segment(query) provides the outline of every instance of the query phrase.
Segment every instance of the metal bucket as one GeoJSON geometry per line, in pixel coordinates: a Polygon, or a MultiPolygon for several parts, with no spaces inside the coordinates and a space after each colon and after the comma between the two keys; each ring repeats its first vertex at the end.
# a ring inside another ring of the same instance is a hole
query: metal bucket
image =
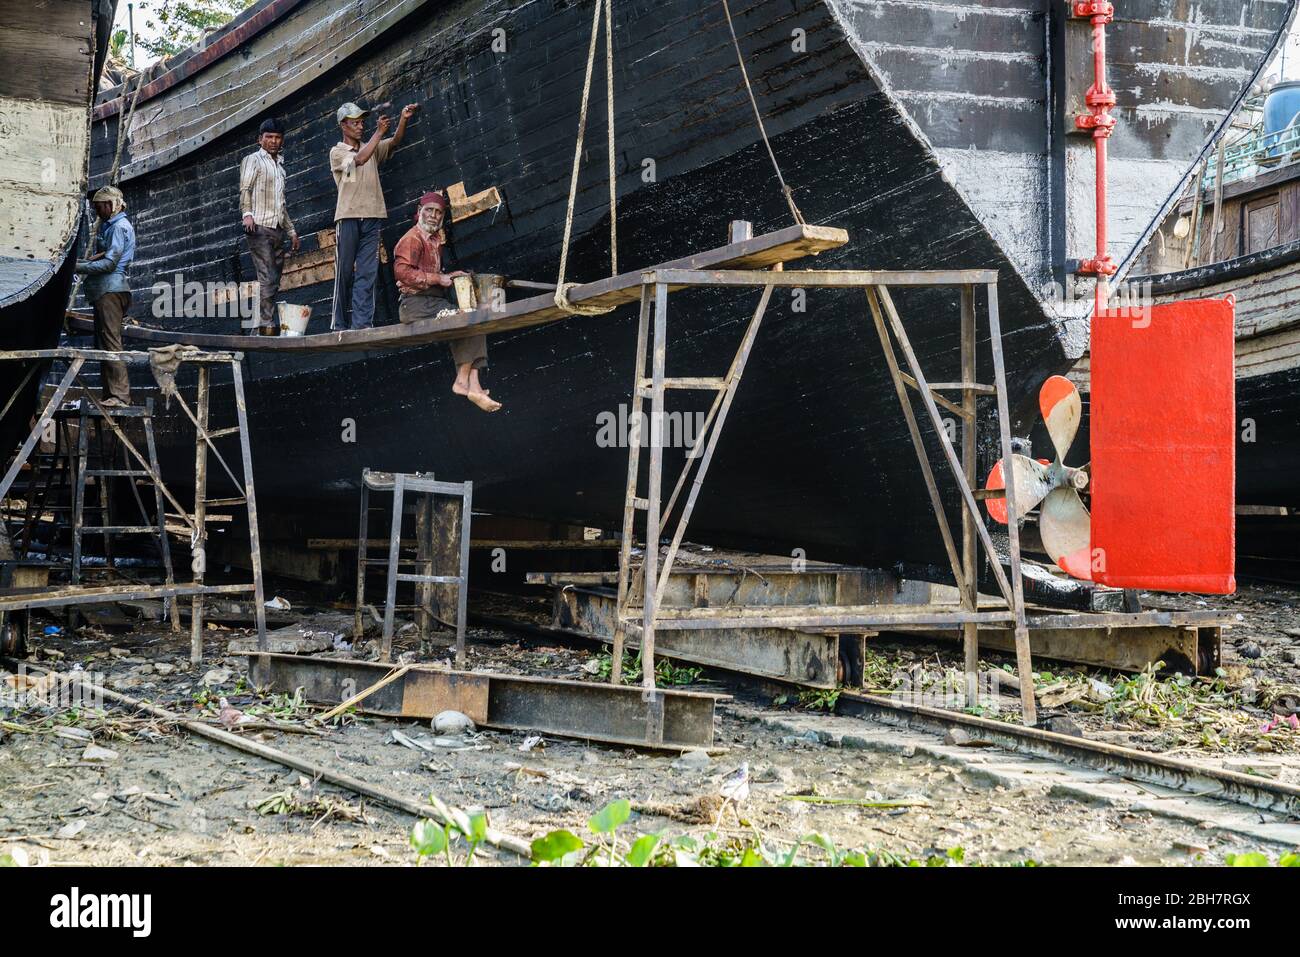
{"type": "Polygon", "coordinates": [[[499,295],[498,290],[504,291],[506,281],[504,276],[492,274],[475,274],[471,276],[456,277],[453,281],[458,307],[463,311],[471,311],[483,304],[491,305],[499,295]]]}
{"type": "Polygon", "coordinates": [[[281,336],[290,337],[303,336],[307,329],[312,307],[287,303],[277,303],[277,309],[281,336]]]}

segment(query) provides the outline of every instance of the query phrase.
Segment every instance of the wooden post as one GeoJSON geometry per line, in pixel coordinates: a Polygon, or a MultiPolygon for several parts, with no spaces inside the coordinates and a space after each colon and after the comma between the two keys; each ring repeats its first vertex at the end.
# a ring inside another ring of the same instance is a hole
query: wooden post
{"type": "Polygon", "coordinates": [[[400,473],[394,473],[393,509],[388,557],[386,587],[386,599],[383,628],[381,660],[386,662],[391,660],[391,648],[393,635],[398,567],[403,517],[405,476],[400,473]]]}
{"type": "Polygon", "coordinates": [[[652,693],[655,689],[654,632],[657,605],[658,559],[664,436],[663,431],[665,411],[665,381],[668,285],[655,283],[655,296],[650,425],[650,463],[648,479],[646,528],[647,532],[644,554],[643,620],[641,641],[642,683],[645,690],[652,693]]]}
{"type": "MultiPolygon", "coordinates": [[[[964,413],[962,437],[962,462],[967,483],[973,488],[977,485],[977,390],[973,387],[977,382],[977,333],[974,286],[966,285],[961,287],[961,380],[967,386],[962,392],[962,405],[964,413]]],[[[978,610],[978,544],[974,524],[982,519],[964,508],[962,514],[962,562],[965,580],[962,587],[963,607],[973,612],[978,610]]],[[[963,625],[963,642],[966,679],[966,702],[968,707],[977,704],[979,661],[978,638],[978,623],[969,622],[963,625]]]]}
{"type": "MultiPolygon", "coordinates": [[[[70,580],[72,584],[79,584],[81,580],[81,570],[84,518],[88,463],[89,459],[88,450],[89,441],[86,416],[82,413],[78,420],[78,436],[73,493],[71,524],[72,539],[70,580]]],[[[101,488],[101,505],[103,504],[101,488]]]]}
{"type": "Polygon", "coordinates": [[[255,617],[258,636],[258,650],[264,653],[268,651],[265,615],[265,592],[261,558],[253,470],[251,459],[251,435],[249,430],[246,401],[242,375],[241,354],[229,363],[232,370],[243,467],[244,486],[250,542],[250,556],[254,579],[255,605],[255,617]]]}
{"type": "MultiPolygon", "coordinates": [[[[431,577],[434,573],[433,555],[434,521],[434,500],[432,494],[424,493],[418,496],[415,505],[415,532],[417,567],[417,574],[431,577]]],[[[422,581],[415,586],[416,602],[416,621],[421,649],[428,643],[433,618],[433,584],[422,581]]]]}
{"type": "MultiPolygon", "coordinates": [[[[176,581],[166,524],[165,505],[161,488],[154,482],[159,541],[160,556],[163,563],[166,584],[173,585],[176,581]]],[[[146,401],[146,415],[143,421],[146,443],[146,450],[152,470],[161,475],[153,429],[153,398],[146,401]]],[[[171,623],[171,630],[175,635],[181,632],[181,619],[179,609],[179,600],[175,597],[164,598],[164,606],[168,610],[171,623]]]]}
{"type": "Polygon", "coordinates": [[[460,533],[460,550],[458,572],[460,579],[457,589],[456,638],[456,667],[464,670],[466,662],[466,652],[465,648],[467,615],[468,585],[471,533],[472,501],[472,481],[464,484],[464,491],[460,503],[461,512],[460,533]]]}
{"type": "MultiPolygon", "coordinates": [[[[191,543],[193,581],[197,584],[204,583],[206,571],[207,443],[204,436],[209,427],[210,399],[210,367],[206,364],[199,364],[195,416],[196,422],[194,500],[194,514],[195,522],[191,543]]],[[[203,595],[195,594],[191,600],[191,662],[197,666],[203,659],[203,595]]]]}
{"type": "Polygon", "coordinates": [[[364,622],[363,618],[369,521],[368,517],[369,503],[369,488],[365,472],[363,472],[360,493],[360,524],[358,538],[357,562],[356,597],[353,642],[360,642],[364,634],[364,622]]]}
{"type": "MultiPolygon", "coordinates": [[[[614,635],[612,651],[611,683],[618,685],[621,681],[621,668],[626,629],[624,621],[627,611],[630,582],[631,551],[634,539],[641,437],[641,417],[643,405],[640,381],[644,376],[651,303],[651,286],[642,286],[632,390],[629,411],[629,434],[624,437],[628,443],[628,469],[625,490],[623,525],[620,549],[614,635]]],[[[647,539],[658,532],[647,525],[647,539]]]]}
{"type": "MultiPolygon", "coordinates": [[[[990,333],[1004,474],[1007,478],[1005,491],[1008,520],[1007,524],[1011,571],[1011,608],[1014,614],[1017,669],[1020,685],[1024,724],[1031,726],[1037,724],[1030,645],[1024,603],[1021,561],[1010,428],[1009,406],[1002,349],[997,287],[997,283],[989,283],[987,289],[990,333]]],[[[995,552],[990,547],[989,558],[995,569],[1000,566],[995,552]]]]}

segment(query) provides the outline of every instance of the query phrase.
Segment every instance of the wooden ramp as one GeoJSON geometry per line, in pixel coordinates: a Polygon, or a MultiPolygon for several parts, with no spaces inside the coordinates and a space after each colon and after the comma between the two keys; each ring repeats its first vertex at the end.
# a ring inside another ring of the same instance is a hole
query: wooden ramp
{"type": "MultiPolygon", "coordinates": [[[[398,323],[362,330],[335,331],[298,337],[271,337],[196,333],[127,325],[123,331],[126,339],[158,346],[182,343],[203,348],[253,352],[367,351],[400,348],[462,338],[467,335],[500,333],[568,318],[574,315],[556,307],[552,292],[509,303],[500,311],[485,307],[439,319],[429,319],[407,324],[398,323]]],[[[669,262],[574,287],[568,295],[571,303],[590,306],[613,307],[640,300],[643,273],[652,269],[763,269],[843,246],[849,241],[846,230],[825,226],[797,225],[669,262]]],[[[93,331],[93,320],[85,314],[69,312],[68,327],[79,334],[93,331]]]]}

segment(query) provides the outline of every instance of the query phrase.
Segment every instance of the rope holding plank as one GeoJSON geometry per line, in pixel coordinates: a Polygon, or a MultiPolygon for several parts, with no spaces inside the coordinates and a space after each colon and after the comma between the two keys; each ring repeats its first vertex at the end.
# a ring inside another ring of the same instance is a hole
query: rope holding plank
{"type": "Polygon", "coordinates": [[[763,142],[768,152],[783,194],[796,223],[804,226],[806,222],[793,197],[793,191],[784,179],[781,169],[769,141],[736,34],[729,7],[728,0],[722,0],[722,4],[744,82],[763,142]]]}
{"type": "Polygon", "coordinates": [[[559,270],[556,284],[555,305],[566,312],[581,315],[596,315],[611,312],[614,307],[602,307],[570,302],[568,292],[579,283],[565,282],[565,276],[575,210],[578,181],[589,106],[591,86],[594,69],[602,9],[605,21],[608,135],[611,276],[617,276],[617,241],[615,143],[612,25],[612,0],[596,0],[593,12],[592,29],[572,172],[559,270]]]}

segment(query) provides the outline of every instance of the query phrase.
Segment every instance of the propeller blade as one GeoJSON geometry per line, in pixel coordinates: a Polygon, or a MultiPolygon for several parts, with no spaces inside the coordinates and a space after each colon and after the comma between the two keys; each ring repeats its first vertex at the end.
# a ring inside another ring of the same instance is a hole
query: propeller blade
{"type": "Polygon", "coordinates": [[[1070,380],[1062,376],[1052,376],[1046,380],[1041,389],[1039,399],[1041,413],[1056,452],[1056,461],[1062,464],[1077,433],[1081,419],[1081,401],[1077,388],[1070,380]]]}
{"type": "Polygon", "coordinates": [[[1072,577],[1083,580],[1092,580],[1091,567],[1091,517],[1077,492],[1068,486],[1053,490],[1044,500],[1039,516],[1039,531],[1044,548],[1055,563],[1072,577]]]}
{"type": "MultiPolygon", "coordinates": [[[[1044,460],[1036,461],[1022,455],[1013,455],[1017,517],[1021,520],[1050,493],[1054,486],[1048,475],[1048,462],[1044,460]]],[[[1001,524],[1007,524],[1007,508],[1005,499],[988,499],[985,503],[990,516],[1001,524]]],[[[1005,482],[1002,459],[992,469],[985,484],[986,489],[1005,489],[1005,482]]]]}

